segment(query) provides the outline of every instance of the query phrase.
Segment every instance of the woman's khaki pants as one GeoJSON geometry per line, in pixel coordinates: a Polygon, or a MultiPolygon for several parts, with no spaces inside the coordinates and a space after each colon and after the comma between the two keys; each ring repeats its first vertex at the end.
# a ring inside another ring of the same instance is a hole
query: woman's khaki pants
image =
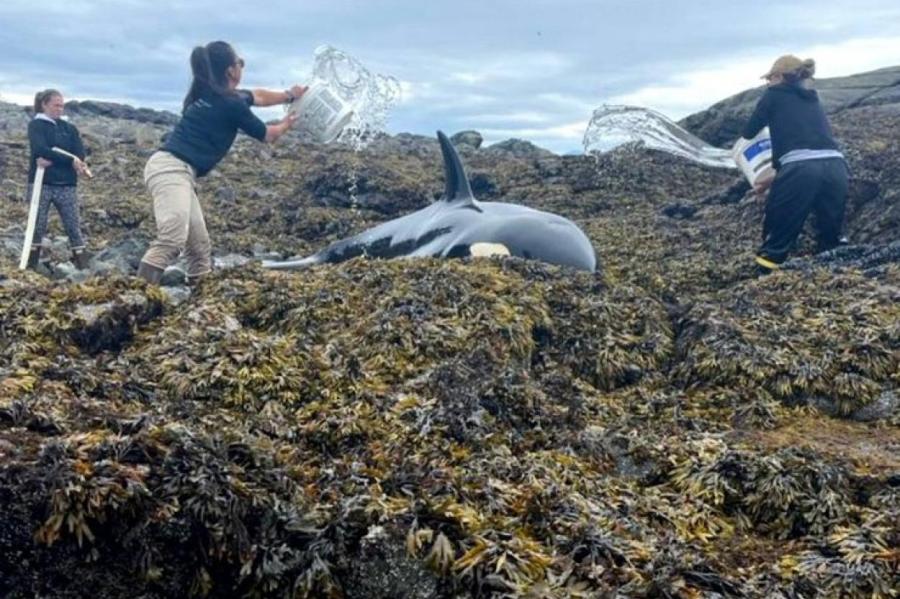
{"type": "Polygon", "coordinates": [[[143,257],[141,261],[162,270],[175,262],[181,252],[185,255],[188,277],[196,278],[211,271],[211,245],[200,205],[195,190],[195,171],[191,166],[168,152],[158,150],[149,158],[144,171],[144,180],[152,197],[157,231],[156,237],[143,257]]]}

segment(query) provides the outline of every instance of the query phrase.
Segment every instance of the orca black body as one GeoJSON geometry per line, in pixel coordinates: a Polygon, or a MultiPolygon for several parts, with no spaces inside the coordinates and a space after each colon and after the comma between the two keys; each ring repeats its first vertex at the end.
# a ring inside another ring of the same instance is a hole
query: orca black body
{"type": "Polygon", "coordinates": [[[295,269],[322,263],[335,263],[359,256],[382,258],[408,257],[461,257],[473,255],[511,255],[593,272],[596,268],[596,257],[590,241],[577,225],[564,217],[515,204],[496,202],[479,202],[474,197],[462,162],[449,140],[442,132],[437,132],[444,160],[446,179],[445,194],[441,199],[418,211],[381,224],[352,237],[336,242],[313,255],[299,260],[263,263],[264,267],[274,269],[295,269]]]}

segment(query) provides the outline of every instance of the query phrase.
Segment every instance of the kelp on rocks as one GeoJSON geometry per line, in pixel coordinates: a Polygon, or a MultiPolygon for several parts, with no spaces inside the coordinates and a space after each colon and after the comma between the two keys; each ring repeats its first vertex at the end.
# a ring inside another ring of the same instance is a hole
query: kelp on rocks
{"type": "MultiPolygon", "coordinates": [[[[900,399],[900,277],[894,248],[898,118],[878,111],[878,126],[850,112],[835,121],[854,171],[849,231],[867,244],[815,257],[805,237],[788,270],[760,279],[751,272],[762,207],[732,175],[630,147],[598,159],[466,149],[463,157],[491,198],[556,211],[576,219],[593,240],[603,271],[593,275],[513,259],[352,261],[293,273],[266,272],[254,264],[218,271],[180,300],[125,275],[107,274],[75,285],[13,270],[15,251],[0,254],[0,595],[45,596],[372,597],[893,597],[900,586],[900,399]]],[[[218,252],[303,253],[429,202],[442,186],[437,150],[432,141],[399,136],[381,140],[359,156],[293,143],[266,150],[243,142],[199,190],[218,252]],[[359,174],[355,201],[348,186],[347,172],[359,174]]],[[[113,184],[81,186],[86,225],[94,245],[140,250],[153,229],[139,170],[152,145],[101,144],[90,157],[95,173],[113,184]]],[[[24,220],[25,204],[11,204],[0,218],[9,227],[24,220]]],[[[24,172],[24,154],[8,146],[3,162],[24,172]]]]}
{"type": "MultiPolygon", "coordinates": [[[[111,597],[127,572],[149,597],[191,593],[210,596],[391,596],[402,583],[412,596],[500,595],[589,596],[617,592],[635,596],[793,592],[806,597],[850,579],[852,596],[889,595],[896,582],[896,454],[870,467],[820,447],[749,441],[756,430],[771,436],[797,418],[817,418],[797,398],[802,389],[862,403],[869,397],[841,387],[841,368],[881,390],[897,385],[895,269],[883,279],[821,271],[811,280],[792,272],[744,284],[744,291],[679,313],[638,287],[611,286],[601,277],[518,260],[356,261],[292,274],[265,272],[254,266],[217,273],[178,306],[136,280],[116,279],[73,286],[49,283],[4,287],[4,329],[19,338],[3,354],[7,395],[0,406],[0,440],[17,440],[0,475],[5,502],[16,498],[0,552],[33,560],[45,571],[84,570],[111,597]],[[821,376],[787,389],[781,382],[789,365],[824,364],[821,376]],[[113,344],[77,343],[71,333],[74,322],[100,340],[125,322],[132,333],[113,344]],[[78,319],[74,299],[105,309],[101,325],[78,319]],[[770,420],[735,416],[760,401],[770,420]],[[809,298],[803,305],[775,301],[788,293],[809,298]],[[380,563],[380,584],[364,573],[369,563],[380,563]],[[785,345],[798,360],[772,359],[785,345]],[[116,304],[144,306],[135,313],[115,309],[116,304]],[[30,325],[33,314],[44,314],[44,327],[30,325]],[[113,558],[119,562],[112,572],[100,572],[113,558]],[[147,302],[124,302],[130,293],[147,302]],[[825,329],[828,345],[815,335],[825,329]]],[[[6,573],[7,590],[51,588],[27,571],[6,573]]],[[[900,448],[896,429],[884,428],[882,453],[900,448]]]]}

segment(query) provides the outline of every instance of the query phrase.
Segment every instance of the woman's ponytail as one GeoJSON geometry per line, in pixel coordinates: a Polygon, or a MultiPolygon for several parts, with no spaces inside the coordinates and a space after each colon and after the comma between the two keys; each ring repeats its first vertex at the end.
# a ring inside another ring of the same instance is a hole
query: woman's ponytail
{"type": "Polygon", "coordinates": [[[209,58],[207,49],[203,46],[197,46],[192,51],[190,61],[192,72],[194,79],[208,84],[211,78],[211,72],[209,58]]]}
{"type": "Polygon", "coordinates": [[[783,76],[784,80],[788,83],[798,85],[803,83],[812,78],[815,73],[815,59],[805,59],[797,66],[790,71],[784,73],[783,76]]]}
{"type": "Polygon", "coordinates": [[[190,58],[190,63],[193,77],[190,87],[183,104],[183,110],[187,110],[189,106],[202,96],[210,94],[227,95],[231,93],[228,87],[227,69],[233,65],[237,59],[236,54],[230,45],[220,40],[203,46],[198,46],[193,49],[190,58]]]}
{"type": "Polygon", "coordinates": [[[797,71],[798,78],[802,80],[811,78],[814,76],[816,68],[815,60],[810,58],[804,60],[801,66],[797,71]]]}

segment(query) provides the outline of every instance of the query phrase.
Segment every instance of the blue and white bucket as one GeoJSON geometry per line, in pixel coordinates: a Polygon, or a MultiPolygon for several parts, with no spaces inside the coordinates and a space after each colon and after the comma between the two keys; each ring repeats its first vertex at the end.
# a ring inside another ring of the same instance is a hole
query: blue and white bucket
{"type": "Polygon", "coordinates": [[[741,138],[737,140],[731,151],[733,159],[738,167],[743,173],[751,185],[755,186],[775,177],[775,171],[772,164],[772,152],[770,135],[768,127],[764,127],[753,139],[741,138]]]}
{"type": "Polygon", "coordinates": [[[328,84],[323,81],[315,81],[303,95],[292,104],[289,111],[298,115],[297,127],[306,132],[315,140],[321,143],[329,143],[337,139],[346,125],[350,123],[354,113],[352,106],[330,88],[328,84]]]}

